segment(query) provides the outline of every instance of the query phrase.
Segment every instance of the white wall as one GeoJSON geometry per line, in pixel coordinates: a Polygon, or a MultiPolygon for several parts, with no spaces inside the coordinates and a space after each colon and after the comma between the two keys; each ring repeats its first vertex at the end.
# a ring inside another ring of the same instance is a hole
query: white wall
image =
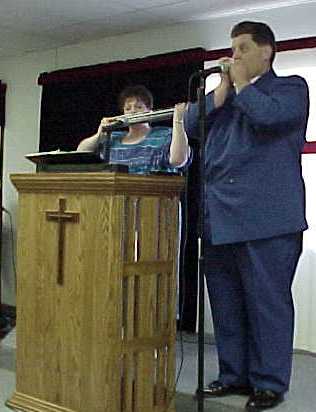
{"type": "MultiPolygon", "coordinates": [[[[17,200],[16,192],[9,179],[10,173],[34,170],[33,166],[24,159],[24,154],[30,152],[37,151],[39,138],[39,118],[41,89],[37,84],[37,78],[40,73],[59,69],[119,60],[135,58],[193,47],[204,47],[209,50],[226,47],[230,45],[229,33],[232,25],[242,20],[248,19],[265,21],[273,28],[278,40],[315,35],[316,29],[314,18],[316,14],[316,4],[279,9],[273,9],[265,12],[241,15],[213,20],[187,23],[132,34],[113,37],[87,43],[83,43],[45,52],[30,54],[24,57],[0,61],[0,79],[7,84],[5,141],[4,146],[4,174],[3,201],[4,205],[13,215],[14,227],[16,223],[15,219],[17,200]]],[[[15,304],[14,278],[12,267],[11,255],[9,219],[4,214],[3,240],[2,249],[3,303],[15,304]]]]}

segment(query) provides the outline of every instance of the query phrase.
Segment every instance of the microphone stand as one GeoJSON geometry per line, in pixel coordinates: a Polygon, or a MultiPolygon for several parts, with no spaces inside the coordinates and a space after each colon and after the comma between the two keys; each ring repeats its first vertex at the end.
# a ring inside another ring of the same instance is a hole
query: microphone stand
{"type": "Polygon", "coordinates": [[[99,141],[97,145],[97,151],[99,156],[104,162],[107,166],[110,162],[110,156],[111,136],[111,130],[107,129],[102,132],[100,138],[99,136],[99,141]]]}
{"type": "MultiPolygon", "coordinates": [[[[200,203],[198,219],[198,228],[197,232],[198,242],[198,300],[199,304],[198,311],[198,387],[196,391],[196,396],[198,403],[198,412],[204,412],[204,406],[204,345],[205,333],[204,328],[205,288],[205,270],[204,247],[204,230],[205,208],[205,151],[206,129],[206,108],[205,89],[206,77],[210,74],[208,71],[200,70],[190,77],[189,84],[189,89],[191,89],[191,83],[194,77],[199,78],[199,85],[197,89],[198,120],[199,132],[198,140],[200,144],[199,153],[199,193],[200,203]]],[[[219,72],[213,70],[212,73],[219,72]]]]}
{"type": "Polygon", "coordinates": [[[204,249],[204,242],[203,238],[204,228],[205,198],[205,141],[206,137],[205,114],[206,107],[205,96],[205,77],[202,70],[199,73],[199,85],[197,91],[197,98],[199,118],[199,140],[200,144],[199,155],[200,189],[199,193],[200,199],[200,203],[198,223],[198,300],[199,304],[198,313],[198,389],[197,387],[198,412],[204,412],[204,337],[205,333],[204,328],[205,287],[204,284],[205,272],[204,249]]]}
{"type": "Polygon", "coordinates": [[[114,124],[116,125],[111,125],[104,127],[98,139],[98,142],[96,146],[95,152],[99,159],[103,161],[105,165],[105,169],[111,172],[128,173],[128,165],[110,163],[111,134],[113,130],[117,130],[123,127],[118,124],[114,124]]]}

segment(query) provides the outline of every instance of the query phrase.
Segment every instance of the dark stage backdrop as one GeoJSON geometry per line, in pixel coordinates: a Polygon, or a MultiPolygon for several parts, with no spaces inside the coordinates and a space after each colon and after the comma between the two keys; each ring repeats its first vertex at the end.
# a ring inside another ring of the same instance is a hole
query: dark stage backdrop
{"type": "MultiPolygon", "coordinates": [[[[172,107],[175,103],[188,100],[188,84],[190,75],[203,67],[207,55],[204,49],[198,48],[138,59],[56,71],[49,73],[43,73],[39,76],[38,83],[43,86],[41,108],[40,141],[39,151],[60,150],[75,150],[79,142],[84,138],[95,133],[102,117],[115,115],[119,114],[117,107],[117,98],[120,92],[127,86],[139,84],[144,84],[154,95],[154,110],[172,107]]],[[[187,221],[189,226],[182,225],[183,229],[182,240],[188,232],[186,251],[184,255],[184,265],[180,272],[180,307],[184,300],[181,329],[192,332],[195,330],[197,297],[197,212],[199,208],[198,149],[198,141],[189,141],[194,153],[193,162],[188,173],[187,180],[187,203],[182,198],[182,204],[187,204],[188,208],[184,210],[183,222],[187,221]]],[[[162,124],[171,126],[171,121],[162,124]]]]}
{"type": "Polygon", "coordinates": [[[154,110],[172,107],[175,103],[187,100],[188,81],[191,74],[195,71],[203,67],[203,62],[205,58],[205,50],[197,48],[179,52],[147,57],[143,59],[138,59],[57,71],[40,75],[38,81],[43,87],[42,93],[40,135],[40,151],[54,150],[59,148],[65,150],[74,150],[83,138],[95,133],[102,117],[120,114],[117,107],[117,98],[119,94],[127,85],[143,84],[152,91],[154,98],[154,110]]]}

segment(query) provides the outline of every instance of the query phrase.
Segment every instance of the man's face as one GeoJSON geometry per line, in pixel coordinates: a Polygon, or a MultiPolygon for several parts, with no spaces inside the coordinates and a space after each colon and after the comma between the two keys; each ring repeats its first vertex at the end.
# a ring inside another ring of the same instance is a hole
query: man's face
{"type": "Polygon", "coordinates": [[[267,71],[270,67],[270,58],[272,50],[270,45],[258,45],[252,38],[252,34],[242,34],[232,39],[232,46],[233,56],[234,63],[238,64],[240,62],[246,68],[249,80],[257,76],[262,74],[267,71]]]}

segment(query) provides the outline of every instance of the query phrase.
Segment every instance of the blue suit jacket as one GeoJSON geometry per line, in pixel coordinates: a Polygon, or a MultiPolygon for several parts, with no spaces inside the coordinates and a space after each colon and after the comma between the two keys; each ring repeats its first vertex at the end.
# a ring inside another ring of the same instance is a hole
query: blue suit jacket
{"type": "MultiPolygon", "coordinates": [[[[222,244],[267,238],[304,230],[308,227],[305,218],[305,190],[301,170],[301,152],[304,146],[309,104],[308,88],[304,79],[298,76],[279,77],[271,70],[258,79],[255,83],[247,86],[237,96],[233,90],[221,108],[214,109],[213,92],[206,97],[207,135],[205,158],[206,192],[205,230],[204,239],[209,240],[214,244],[222,244]]],[[[189,137],[198,137],[198,104],[190,104],[185,117],[185,126],[189,137]]]]}

